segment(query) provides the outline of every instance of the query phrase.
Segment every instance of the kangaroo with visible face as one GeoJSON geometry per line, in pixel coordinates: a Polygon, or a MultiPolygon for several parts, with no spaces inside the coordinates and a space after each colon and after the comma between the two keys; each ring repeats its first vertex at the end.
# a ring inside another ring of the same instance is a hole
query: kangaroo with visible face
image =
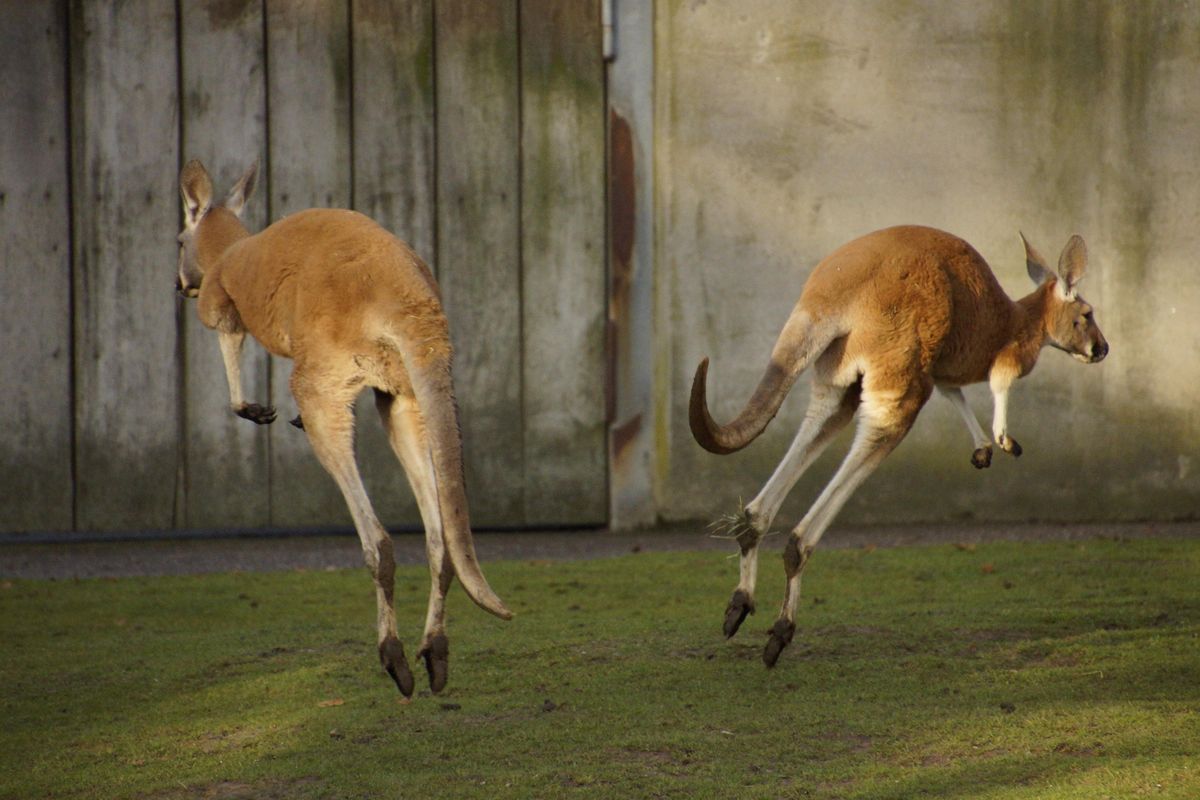
{"type": "Polygon", "coordinates": [[[1032,371],[1042,347],[1049,344],[1088,364],[1103,360],[1109,349],[1089,306],[1075,290],[1088,262],[1083,239],[1074,235],[1062,251],[1056,275],[1023,236],[1028,273],[1038,287],[1015,303],[1005,293],[982,257],[967,242],[944,232],[925,227],[905,226],[876,231],[840,247],[816,266],[774,346],[768,368],[744,410],[728,425],[717,425],[708,412],[706,394],[707,358],[699,364],[692,386],[689,415],[692,434],[704,449],[722,455],[744,448],[764,430],[802,370],[813,365],[810,405],[792,445],[761,492],[727,523],[740,545],[740,580],[725,612],[724,633],[732,637],[748,614],[753,613],[759,539],[768,531],[787,493],[834,436],[859,412],[859,423],[853,443],[838,471],[791,534],[783,555],[787,580],[782,610],[770,633],[762,659],[771,667],[794,635],[801,574],[819,539],[852,493],[903,439],[935,387],[959,410],[974,441],[971,461],[977,469],[990,466],[993,447],[965,402],[960,386],[988,380],[994,399],[993,436],[1001,450],[1019,457],[1022,449],[1007,430],[1007,395],[1012,382],[1032,371]]]}
{"type": "Polygon", "coordinates": [[[444,602],[455,575],[478,606],[506,620],[513,616],[485,580],[477,561],[468,516],[457,409],[451,376],[452,345],[437,286],[429,269],[409,247],[368,218],[350,210],[312,209],[288,216],[251,236],[239,218],[256,182],[257,164],[245,172],[222,205],[212,205],[213,184],[202,163],[192,160],[179,176],[185,223],[181,235],[177,289],[183,296],[197,298],[201,323],[217,331],[234,413],[261,425],[275,421],[275,410],[243,400],[239,364],[247,331],[274,355],[295,361],[289,385],[301,414],[294,422],[305,431],[317,457],[344,495],[376,585],[378,652],[383,667],[406,697],[412,694],[414,680],[397,633],[393,601],[395,563],[392,540],[375,515],[355,465],[353,401],[363,388],[371,387],[390,442],[411,484],[424,524],[432,584],[419,657],[423,658],[434,693],[446,683],[448,660],[444,602]]]}

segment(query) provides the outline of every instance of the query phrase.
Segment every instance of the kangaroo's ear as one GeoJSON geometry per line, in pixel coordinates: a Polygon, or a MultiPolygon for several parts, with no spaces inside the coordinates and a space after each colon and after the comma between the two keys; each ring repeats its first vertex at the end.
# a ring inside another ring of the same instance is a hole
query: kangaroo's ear
{"type": "Polygon", "coordinates": [[[1054,278],[1054,273],[1046,264],[1045,260],[1021,233],[1020,234],[1026,253],[1027,272],[1034,283],[1040,286],[1048,280],[1054,278]]]}
{"type": "Polygon", "coordinates": [[[224,203],[224,207],[240,217],[247,201],[252,194],[256,186],[259,165],[257,159],[246,171],[231,190],[224,203]]]}
{"type": "Polygon", "coordinates": [[[1064,248],[1060,257],[1058,268],[1058,272],[1067,295],[1072,295],[1077,285],[1083,276],[1087,265],[1087,250],[1084,240],[1078,235],[1073,235],[1064,248]]]}
{"type": "Polygon", "coordinates": [[[186,225],[189,229],[194,227],[211,206],[213,188],[210,176],[200,161],[193,159],[186,164],[180,174],[180,188],[186,225]]]}

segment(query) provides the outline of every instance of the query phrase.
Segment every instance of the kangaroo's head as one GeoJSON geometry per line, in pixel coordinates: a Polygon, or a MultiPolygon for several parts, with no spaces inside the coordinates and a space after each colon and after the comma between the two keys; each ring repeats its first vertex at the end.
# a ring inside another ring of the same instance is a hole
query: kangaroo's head
{"type": "Polygon", "coordinates": [[[1035,283],[1044,288],[1045,301],[1043,322],[1046,339],[1049,344],[1068,353],[1081,362],[1093,364],[1104,359],[1109,350],[1108,343],[1096,323],[1092,306],[1077,293],[1077,286],[1087,267],[1087,250],[1083,239],[1077,235],[1072,236],[1062,251],[1056,273],[1049,268],[1043,258],[1022,235],[1025,247],[1028,273],[1035,283]]]}
{"type": "Polygon", "coordinates": [[[190,160],[180,173],[180,187],[184,217],[184,228],[177,238],[180,246],[176,290],[185,297],[198,297],[205,271],[232,243],[246,236],[247,232],[240,219],[247,200],[254,190],[258,168],[257,162],[249,167],[230,192],[223,204],[212,207],[213,185],[206,168],[197,160],[190,160]]]}

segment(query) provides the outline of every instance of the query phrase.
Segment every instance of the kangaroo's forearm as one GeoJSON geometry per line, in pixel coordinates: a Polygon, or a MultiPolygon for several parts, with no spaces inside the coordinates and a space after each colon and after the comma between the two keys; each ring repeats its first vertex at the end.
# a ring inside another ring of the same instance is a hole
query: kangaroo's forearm
{"type": "Polygon", "coordinates": [[[241,332],[232,333],[220,332],[218,337],[224,364],[230,396],[230,406],[236,412],[244,405],[243,392],[241,383],[240,360],[245,334],[241,332]]]}
{"type": "Polygon", "coordinates": [[[235,414],[258,424],[269,424],[275,420],[276,413],[273,407],[257,404],[245,403],[241,380],[240,361],[245,335],[244,331],[227,332],[221,331],[218,336],[226,373],[230,396],[230,407],[235,414]]]}

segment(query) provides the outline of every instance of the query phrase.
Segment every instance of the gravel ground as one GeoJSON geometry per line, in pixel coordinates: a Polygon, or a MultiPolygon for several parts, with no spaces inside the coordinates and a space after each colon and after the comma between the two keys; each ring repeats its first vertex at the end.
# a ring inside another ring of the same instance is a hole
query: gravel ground
{"type": "MultiPolygon", "coordinates": [[[[0,579],[70,579],[236,572],[338,569],[363,566],[359,543],[351,532],[333,535],[290,535],[284,534],[228,536],[196,535],[182,539],[142,534],[117,541],[101,541],[71,535],[38,537],[35,544],[12,535],[0,543],[0,579]]],[[[999,524],[937,524],[831,528],[822,541],[821,548],[879,547],[1008,541],[1057,541],[1102,538],[1181,537],[1200,538],[1200,521],[1161,523],[999,524]]],[[[475,533],[480,560],[558,560],[608,557],[640,552],[715,550],[736,553],[735,543],[710,536],[702,523],[621,533],[598,530],[475,533]]],[[[413,564],[425,562],[423,535],[416,533],[395,534],[397,563],[413,564]]],[[[784,538],[774,535],[764,544],[764,553],[780,552],[784,538]]]]}

